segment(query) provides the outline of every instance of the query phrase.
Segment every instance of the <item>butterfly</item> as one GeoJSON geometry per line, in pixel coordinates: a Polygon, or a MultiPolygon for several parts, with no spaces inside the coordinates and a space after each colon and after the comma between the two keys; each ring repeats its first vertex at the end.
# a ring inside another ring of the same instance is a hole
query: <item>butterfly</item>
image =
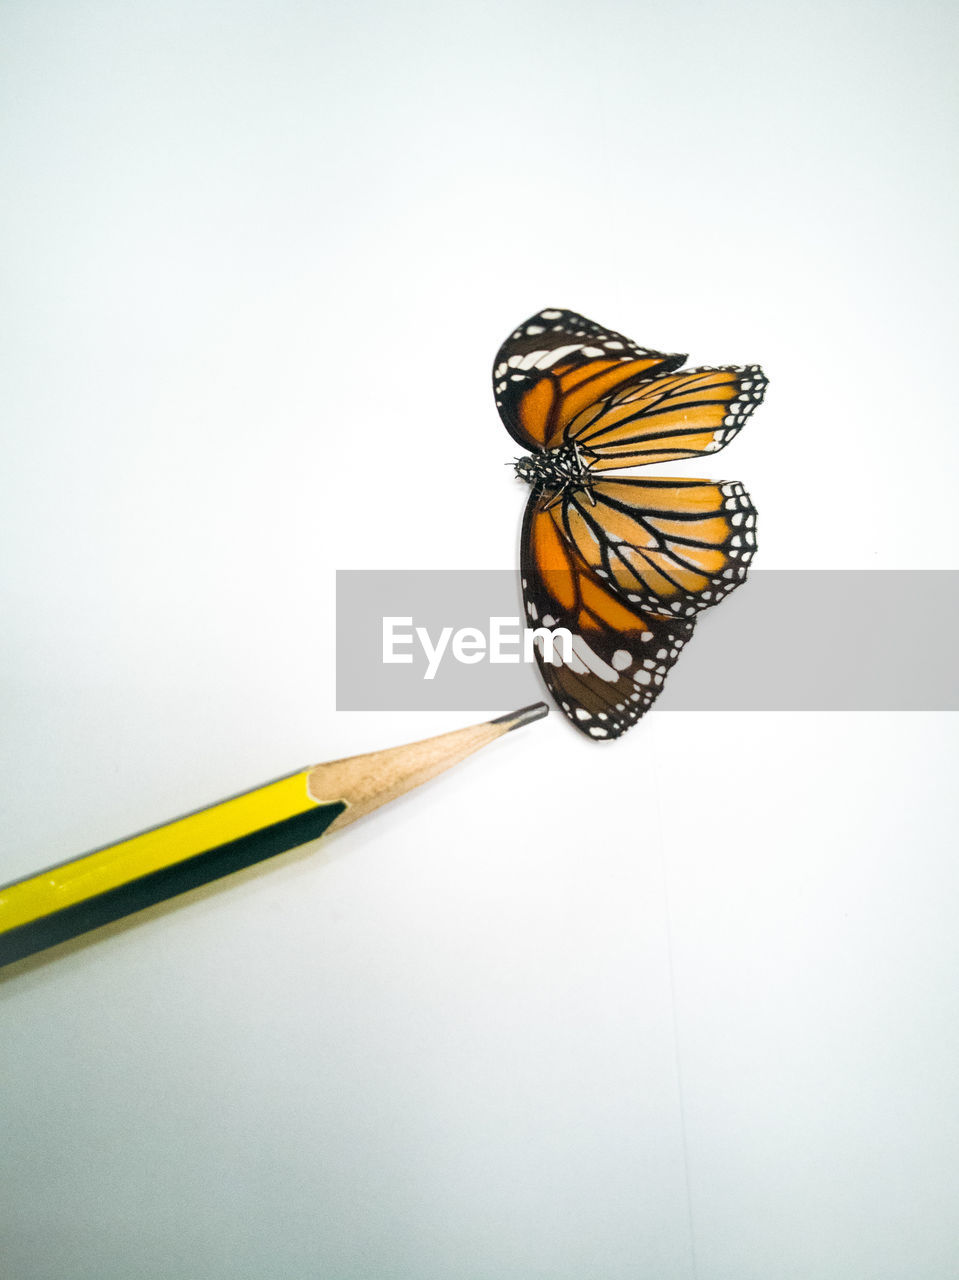
{"type": "Polygon", "coordinates": [[[694,629],[696,618],[744,582],[756,545],[756,510],[741,483],[684,478],[605,476],[606,472],[716,453],[733,439],[762,399],[768,382],[759,366],[680,369],[687,356],[651,350],[570,310],[544,309],[520,325],[502,345],[493,364],[495,402],[508,433],[529,453],[513,462],[518,476],[532,486],[521,534],[521,572],[525,609],[539,668],[554,699],[573,724],[592,739],[618,738],[649,709],[694,629]],[[559,644],[547,648],[542,629],[567,628],[573,641],[565,658],[559,644]]]}

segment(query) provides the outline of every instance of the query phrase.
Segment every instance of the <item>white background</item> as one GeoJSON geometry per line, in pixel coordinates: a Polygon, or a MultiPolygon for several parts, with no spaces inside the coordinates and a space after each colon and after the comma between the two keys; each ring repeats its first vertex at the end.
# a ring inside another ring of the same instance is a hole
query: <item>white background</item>
{"type": "MultiPolygon", "coordinates": [[[[335,713],[332,601],[336,568],[510,568],[524,492],[503,465],[516,452],[493,408],[488,366],[506,332],[540,306],[565,305],[696,363],[762,362],[772,380],[767,402],[711,474],[744,480],[760,508],[763,568],[955,568],[956,8],[947,4],[355,3],[8,3],[2,9],[3,695],[1,881],[18,876],[305,764],[455,728],[469,716],[335,713]]],[[[155,1278],[681,1280],[941,1280],[959,1266],[959,1029],[954,715],[653,714],[616,745],[591,744],[553,715],[342,835],[10,970],[0,985],[4,1275],[13,1280],[155,1278]]],[[[896,599],[875,626],[898,629],[905,663],[921,618],[896,599]]],[[[829,618],[803,614],[796,627],[828,630],[829,618]]]]}

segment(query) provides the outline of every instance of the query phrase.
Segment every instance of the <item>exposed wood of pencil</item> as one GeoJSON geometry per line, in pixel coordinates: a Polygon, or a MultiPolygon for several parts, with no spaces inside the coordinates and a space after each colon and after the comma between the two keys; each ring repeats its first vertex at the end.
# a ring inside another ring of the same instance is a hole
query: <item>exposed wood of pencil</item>
{"type": "Polygon", "coordinates": [[[321,837],[421,784],[507,732],[548,713],[544,704],[537,704],[501,718],[419,742],[305,769],[58,865],[0,889],[0,965],[6,964],[321,837]]]}
{"type": "Polygon", "coordinates": [[[308,792],[319,804],[334,799],[344,800],[348,807],[330,825],[329,831],[337,830],[427,781],[506,733],[547,715],[546,704],[538,703],[500,718],[413,743],[318,765],[308,774],[308,792]]]}

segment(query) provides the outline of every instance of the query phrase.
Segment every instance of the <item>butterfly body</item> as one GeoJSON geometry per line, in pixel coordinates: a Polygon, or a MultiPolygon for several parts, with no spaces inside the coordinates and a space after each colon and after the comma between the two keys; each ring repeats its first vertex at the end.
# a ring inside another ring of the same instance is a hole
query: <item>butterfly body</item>
{"type": "Polygon", "coordinates": [[[719,601],[743,581],[756,546],[756,512],[741,483],[658,476],[640,479],[600,473],[717,452],[735,436],[763,396],[767,380],[757,365],[679,370],[686,357],[652,351],[571,311],[547,308],[525,322],[505,341],[493,365],[494,396],[506,429],[529,453],[514,463],[517,476],[531,485],[521,540],[521,566],[526,614],[531,627],[567,627],[573,635],[573,650],[566,662],[539,645],[536,656],[546,684],[571,723],[593,739],[616,738],[636,721],[658,696],[668,671],[691,635],[698,613],[719,601]]]}
{"type": "Polygon", "coordinates": [[[531,485],[537,494],[550,489],[557,500],[562,493],[571,488],[583,489],[592,501],[591,490],[593,476],[577,443],[571,442],[552,449],[535,453],[515,460],[514,465],[517,476],[531,485]]]}

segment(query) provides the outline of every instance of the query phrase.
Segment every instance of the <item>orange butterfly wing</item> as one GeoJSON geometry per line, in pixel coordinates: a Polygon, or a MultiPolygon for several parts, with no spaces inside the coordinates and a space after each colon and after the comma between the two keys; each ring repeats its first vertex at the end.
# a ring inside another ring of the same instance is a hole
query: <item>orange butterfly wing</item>
{"type": "Polygon", "coordinates": [[[615,593],[643,611],[689,617],[714,605],[745,579],[756,543],[756,510],[741,483],[655,476],[646,478],[617,477],[595,482],[589,487],[566,490],[557,507],[557,523],[577,557],[615,593]]]}
{"type": "Polygon", "coordinates": [[[626,337],[569,310],[545,309],[524,322],[502,345],[494,361],[493,378],[495,401],[509,433],[525,448],[532,450],[551,448],[563,442],[572,420],[604,398],[625,392],[639,381],[680,366],[686,357],[644,349],[626,337]]]}
{"type": "Polygon", "coordinates": [[[595,471],[638,466],[699,456],[716,452],[730,442],[762,400],[768,380],[756,365],[744,367],[704,368],[661,374],[636,385],[616,388],[581,406],[565,426],[564,440],[574,441],[587,464],[595,471]]]}
{"type": "Polygon", "coordinates": [[[536,658],[545,683],[564,714],[582,732],[595,740],[618,738],[647,711],[661,691],[666,674],[693,632],[693,620],[644,612],[618,594],[585,562],[563,529],[561,508],[546,495],[533,496],[527,505],[521,543],[521,568],[527,621],[530,628],[566,628],[572,635],[571,651],[565,658],[556,642],[549,654],[542,637],[534,638],[536,658]]]}

